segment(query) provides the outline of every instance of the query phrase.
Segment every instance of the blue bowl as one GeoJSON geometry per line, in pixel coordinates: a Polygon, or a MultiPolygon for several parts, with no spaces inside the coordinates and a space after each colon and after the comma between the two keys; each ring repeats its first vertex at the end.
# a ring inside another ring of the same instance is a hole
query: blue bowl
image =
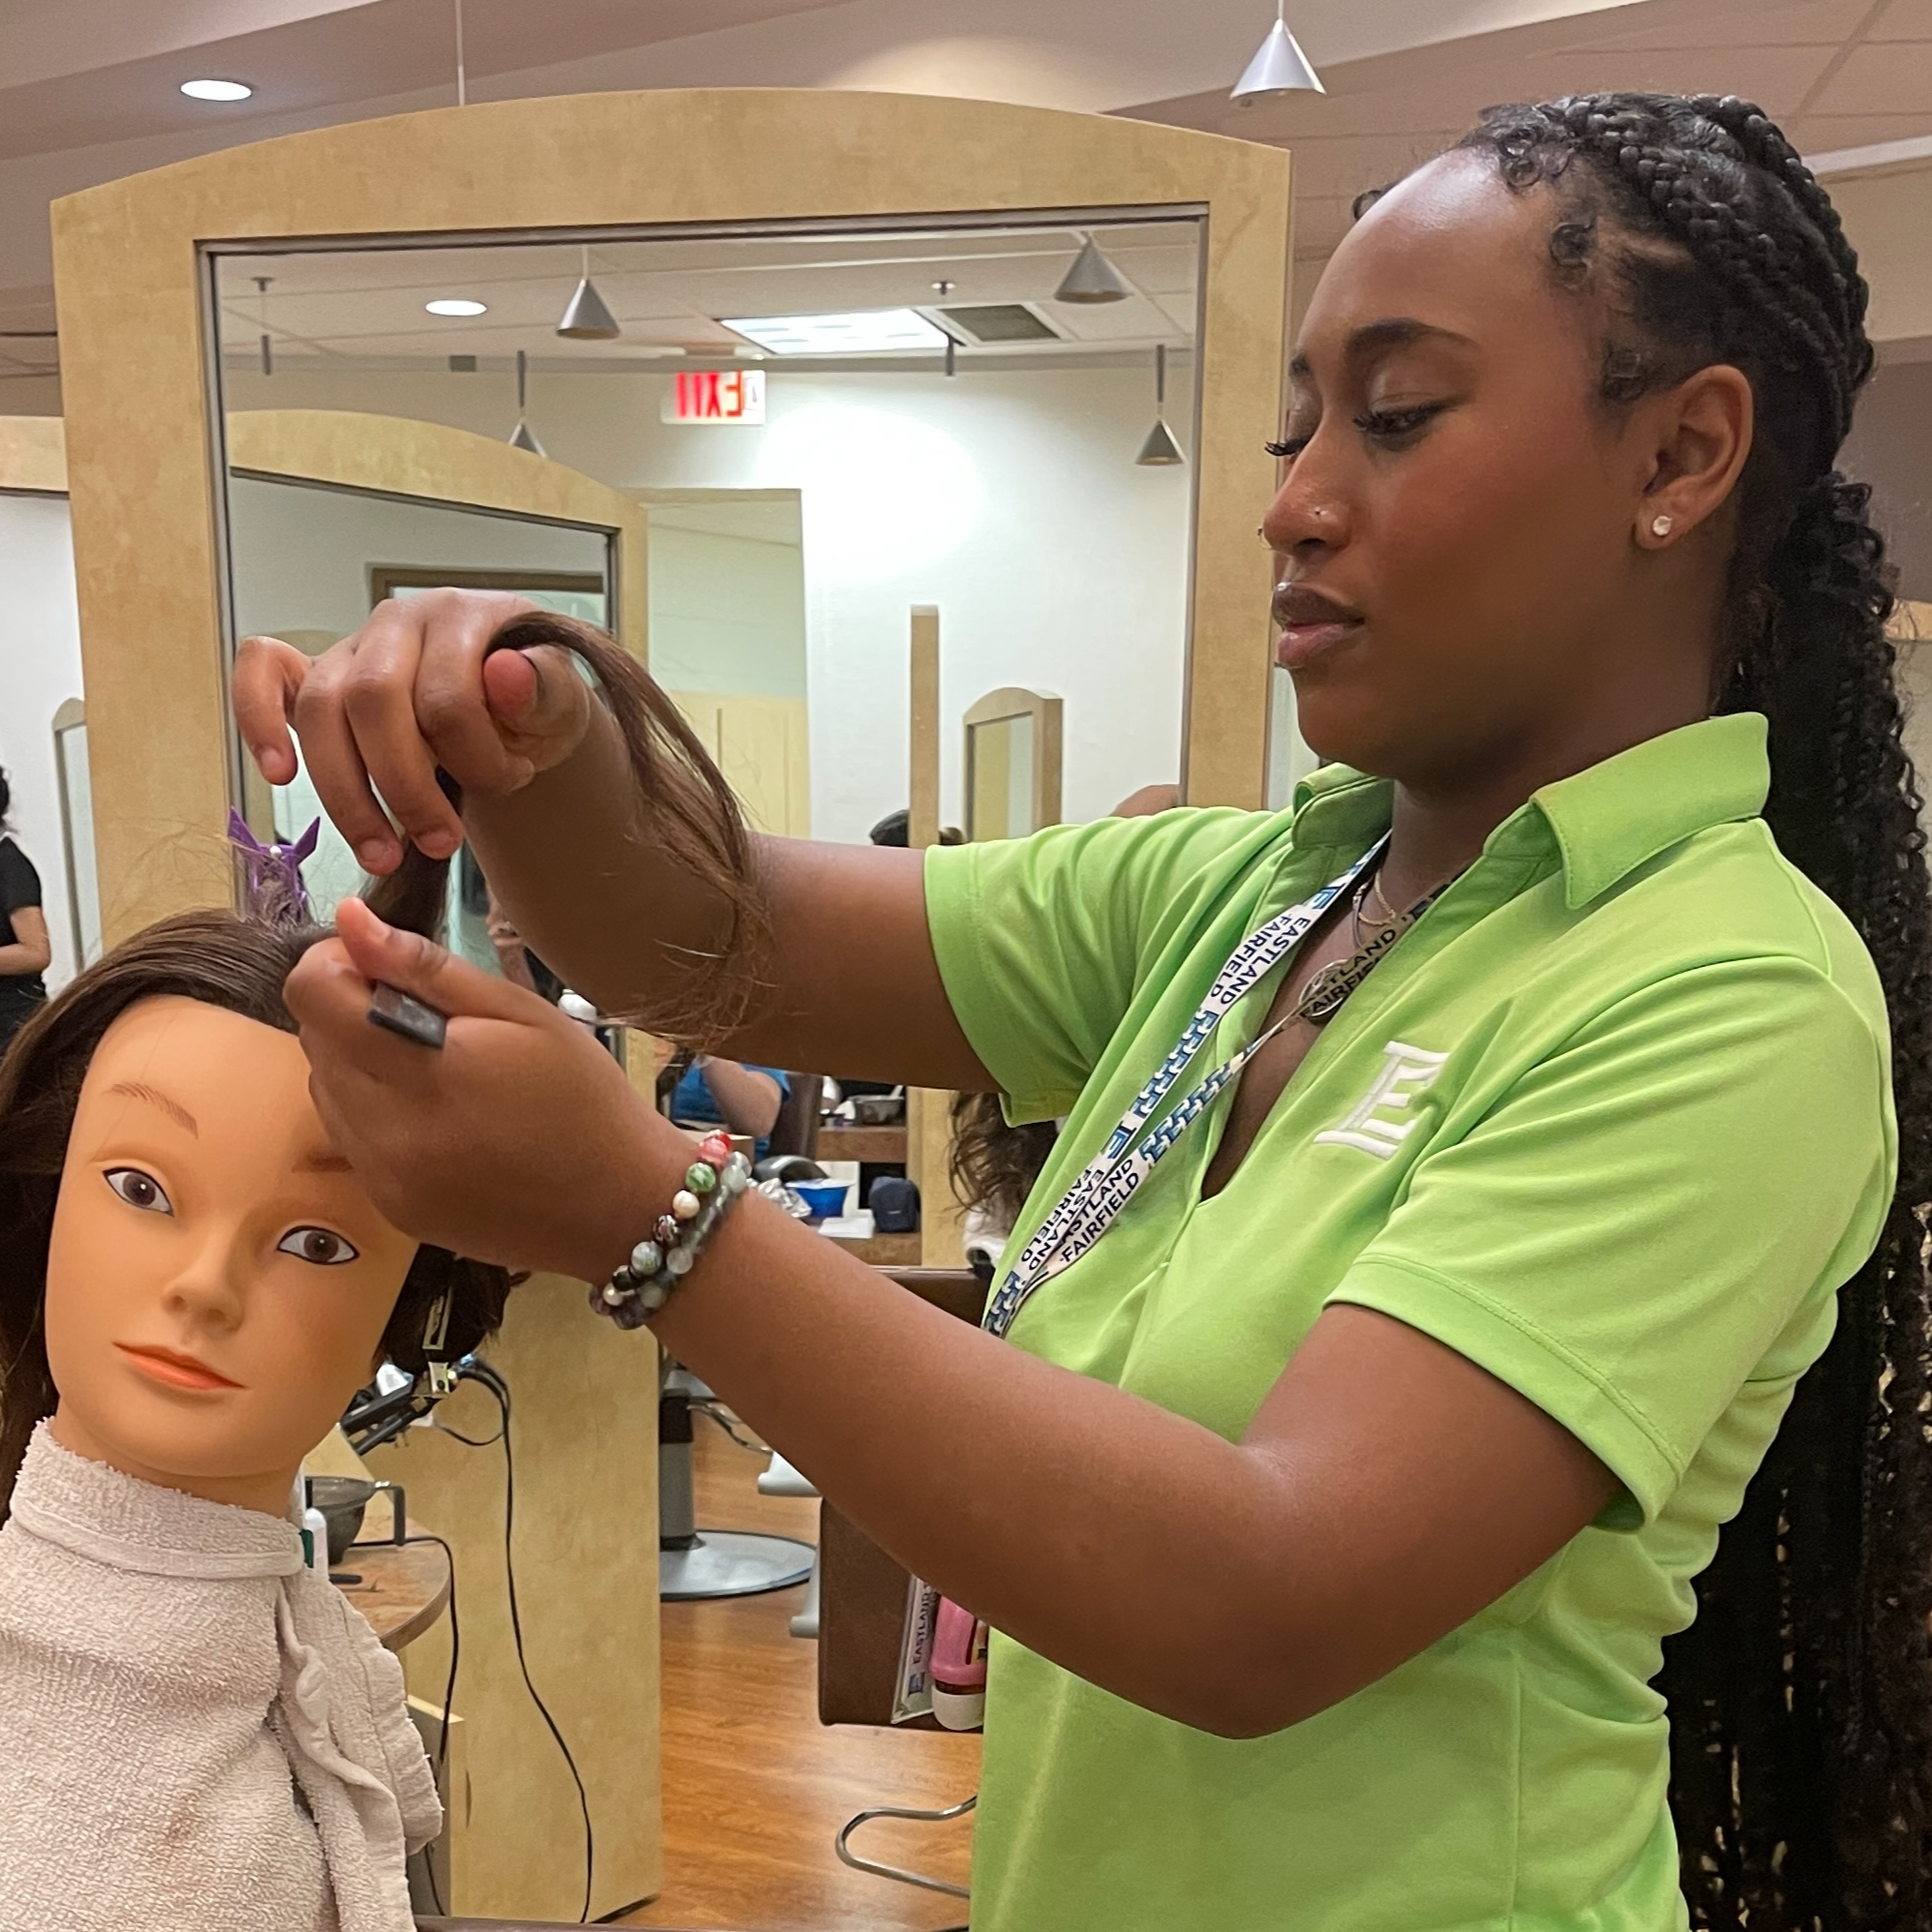
{"type": "Polygon", "coordinates": [[[842,1215],[849,1189],[848,1184],[798,1182],[791,1185],[808,1208],[812,1220],[818,1221],[842,1215]]]}

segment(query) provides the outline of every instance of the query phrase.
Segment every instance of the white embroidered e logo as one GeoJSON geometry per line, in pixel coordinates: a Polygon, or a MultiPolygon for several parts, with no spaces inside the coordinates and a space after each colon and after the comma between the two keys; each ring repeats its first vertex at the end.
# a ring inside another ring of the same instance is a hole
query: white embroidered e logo
{"type": "Polygon", "coordinates": [[[1387,1112],[1408,1108],[1413,1098],[1434,1084],[1448,1057],[1445,1053],[1433,1052],[1392,1041],[1385,1047],[1385,1064],[1367,1095],[1338,1127],[1315,1134],[1315,1142],[1351,1146],[1385,1160],[1395,1153],[1418,1123],[1414,1116],[1395,1121],[1378,1117],[1387,1112]]]}

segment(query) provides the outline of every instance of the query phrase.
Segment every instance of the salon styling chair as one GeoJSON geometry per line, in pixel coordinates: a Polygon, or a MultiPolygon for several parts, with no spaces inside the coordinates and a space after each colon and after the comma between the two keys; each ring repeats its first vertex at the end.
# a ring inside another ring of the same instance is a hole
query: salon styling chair
{"type": "MultiPolygon", "coordinates": [[[[816,1498],[820,1494],[807,1478],[777,1452],[772,1451],[767,1469],[756,1480],[760,1494],[816,1498]]],[[[819,1634],[821,1608],[821,1574],[819,1554],[815,1550],[805,1604],[790,1620],[789,1631],[793,1638],[815,1641],[819,1634]]]]}
{"type": "MultiPolygon", "coordinates": [[[[667,1360],[659,1396],[659,1488],[660,1596],[663,1601],[692,1601],[764,1593],[795,1585],[816,1576],[817,1552],[810,1543],[764,1533],[696,1526],[692,1463],[695,1416],[704,1412],[729,1429],[717,1411],[713,1392],[679,1366],[667,1360]]],[[[824,1079],[817,1074],[788,1073],[788,1091],[773,1128],[768,1159],[794,1157],[809,1160],[816,1146],[824,1079]]]]}

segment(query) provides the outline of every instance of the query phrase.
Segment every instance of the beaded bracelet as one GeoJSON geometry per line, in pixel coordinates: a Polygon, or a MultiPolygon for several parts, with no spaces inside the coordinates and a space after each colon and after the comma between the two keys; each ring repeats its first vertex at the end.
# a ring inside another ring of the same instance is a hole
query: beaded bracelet
{"type": "Polygon", "coordinates": [[[590,1288],[590,1308],[626,1330],[634,1330],[664,1306],[677,1283],[687,1275],[723,1218],[750,1184],[751,1167],[743,1155],[733,1151],[728,1135],[709,1134],[699,1143],[696,1162],[686,1170],[683,1188],[675,1195],[670,1211],[657,1219],[649,1237],[639,1243],[607,1283],[590,1288]]]}

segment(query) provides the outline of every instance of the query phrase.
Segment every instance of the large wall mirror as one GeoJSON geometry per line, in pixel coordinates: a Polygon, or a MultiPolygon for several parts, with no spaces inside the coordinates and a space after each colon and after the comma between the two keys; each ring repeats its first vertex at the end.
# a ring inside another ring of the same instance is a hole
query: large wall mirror
{"type": "MultiPolygon", "coordinates": [[[[943,816],[966,816],[956,725],[974,694],[1026,678],[1064,693],[1066,814],[1090,819],[1138,784],[1177,780],[1182,767],[1193,518],[1193,450],[1205,216],[1177,214],[759,226],[721,236],[640,231],[514,236],[477,247],[427,236],[381,246],[210,250],[209,287],[223,412],[344,410],[441,424],[535,450],[649,506],[649,628],[631,642],[681,702],[761,824],[852,841],[907,800],[906,613],[917,602],[942,610],[943,816]],[[1170,443],[1148,455],[1161,364],[1170,443]]],[[[361,588],[377,557],[462,565],[488,552],[489,531],[439,539],[432,512],[331,507],[290,544],[303,506],[232,471],[226,498],[239,636],[261,626],[244,592],[305,568],[361,588]]]]}
{"type": "MultiPolygon", "coordinates": [[[[276,536],[240,425],[263,415],[346,424],[338,483],[394,498],[411,491],[351,472],[375,421],[494,443],[506,462],[547,466],[629,503],[647,536],[620,571],[614,627],[684,703],[761,825],[850,840],[909,799],[909,612],[941,611],[942,817],[964,817],[963,709],[988,688],[1038,685],[1065,699],[1064,816],[1089,819],[1139,785],[1180,779],[1193,800],[1263,804],[1270,794],[1267,567],[1253,531],[1275,476],[1262,445],[1280,427],[1287,263],[1287,159],[1281,151],[1144,124],[959,101],[754,89],[498,103],[283,137],[86,191],[55,210],[89,709],[105,891],[113,930],[229,890],[226,860],[166,843],[180,825],[214,824],[246,784],[224,709],[225,652],[249,626],[249,584],[293,564],[253,555],[276,536]],[[118,647],[132,635],[168,639],[169,675],[118,647]],[[161,732],[174,749],[165,769],[139,756],[161,732]],[[137,558],[117,533],[148,533],[137,558]]],[[[578,572],[583,564],[404,542],[422,515],[370,511],[336,582],[361,601],[381,565],[578,572]]],[[[354,614],[331,611],[281,609],[281,625],[324,634],[354,614]]],[[[501,508],[438,483],[425,494],[481,510],[501,508]]]]}

